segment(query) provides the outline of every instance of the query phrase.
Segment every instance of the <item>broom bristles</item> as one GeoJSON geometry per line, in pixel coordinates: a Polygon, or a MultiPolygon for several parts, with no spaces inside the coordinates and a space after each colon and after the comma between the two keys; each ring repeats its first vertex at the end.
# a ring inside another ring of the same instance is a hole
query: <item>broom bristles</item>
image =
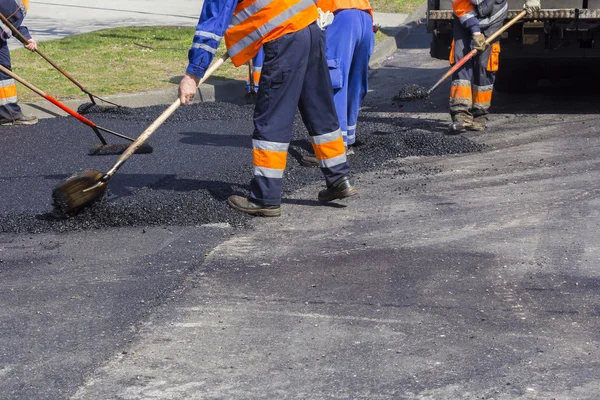
{"type": "Polygon", "coordinates": [[[100,181],[104,174],[96,170],[84,170],[70,177],[61,184],[57,185],[53,190],[53,201],[54,209],[61,215],[66,217],[74,215],[86,207],[101,199],[106,194],[107,185],[102,185],[90,191],[84,192],[85,189],[89,189],[100,181]]]}

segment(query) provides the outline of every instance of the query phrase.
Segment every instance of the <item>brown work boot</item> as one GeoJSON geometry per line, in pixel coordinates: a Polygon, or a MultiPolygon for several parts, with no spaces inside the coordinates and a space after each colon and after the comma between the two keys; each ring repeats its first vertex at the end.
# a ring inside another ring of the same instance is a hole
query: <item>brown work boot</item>
{"type": "Polygon", "coordinates": [[[449,128],[449,134],[459,134],[469,129],[473,124],[473,119],[472,115],[465,113],[458,113],[452,116],[453,121],[449,128]]]}
{"type": "Polygon", "coordinates": [[[306,154],[305,156],[304,154],[300,160],[300,164],[303,166],[308,167],[319,167],[320,165],[318,160],[314,154],[306,154]]]}
{"type": "Polygon", "coordinates": [[[236,195],[231,195],[227,201],[230,207],[245,213],[252,215],[266,217],[279,217],[281,214],[281,210],[280,206],[264,205],[260,205],[253,202],[248,198],[236,195]]]}
{"type": "Polygon", "coordinates": [[[486,129],[487,121],[488,120],[487,115],[481,115],[473,118],[473,122],[471,126],[466,128],[470,131],[483,131],[486,129]]]}
{"type": "Polygon", "coordinates": [[[22,114],[11,119],[1,120],[0,125],[32,125],[37,123],[38,122],[38,118],[34,116],[30,116],[22,114]]]}
{"type": "Polygon", "coordinates": [[[318,195],[318,200],[321,202],[329,202],[338,199],[342,199],[358,194],[357,190],[352,184],[348,176],[344,176],[325,189],[320,191],[318,195]]]}

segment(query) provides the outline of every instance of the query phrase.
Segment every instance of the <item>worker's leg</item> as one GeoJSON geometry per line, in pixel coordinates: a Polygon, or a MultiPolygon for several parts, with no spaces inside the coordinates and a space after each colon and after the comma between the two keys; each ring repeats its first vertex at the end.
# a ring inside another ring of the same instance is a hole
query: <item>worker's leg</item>
{"type": "Polygon", "coordinates": [[[356,28],[359,32],[359,39],[356,44],[349,73],[348,84],[348,98],[347,113],[348,117],[347,136],[347,145],[350,146],[355,142],[356,129],[358,116],[361,104],[368,90],[368,77],[370,57],[373,51],[374,46],[373,21],[371,15],[366,12],[358,10],[349,10],[355,15],[356,23],[356,28]]]}
{"type": "Polygon", "coordinates": [[[334,101],[337,115],[344,142],[347,143],[348,121],[348,78],[355,46],[358,39],[354,16],[352,10],[342,10],[336,14],[333,23],[326,30],[326,55],[334,96],[334,101]]]}
{"type": "MultiPolygon", "coordinates": [[[[21,108],[17,103],[17,92],[15,82],[11,77],[0,72],[0,123],[10,123],[22,116],[21,108]]],[[[0,65],[12,71],[9,48],[5,41],[0,41],[0,65]]]]}
{"type": "Polygon", "coordinates": [[[265,56],[254,115],[254,122],[255,128],[253,136],[254,176],[250,186],[250,200],[259,205],[265,205],[278,206],[281,201],[281,189],[293,124],[301,93],[307,66],[311,45],[309,28],[286,35],[273,41],[264,44],[265,56]]]}
{"type": "MultiPolygon", "coordinates": [[[[473,126],[469,129],[481,131],[485,129],[487,121],[487,116],[491,103],[495,78],[499,63],[500,45],[499,39],[483,52],[476,56],[474,66],[473,89],[473,104],[471,112],[474,118],[473,126]]],[[[486,37],[492,35],[501,27],[501,23],[484,30],[486,37]]]]}
{"type": "MultiPolygon", "coordinates": [[[[303,81],[303,86],[299,104],[299,108],[304,122],[309,132],[314,151],[326,180],[327,186],[333,191],[327,194],[340,194],[340,198],[355,194],[356,190],[351,185],[347,176],[350,171],[346,158],[346,153],[333,99],[332,85],[325,55],[325,36],[315,23],[308,27],[310,36],[311,44],[308,63],[303,81]],[[344,187],[337,191],[338,186],[342,183],[344,187]]],[[[322,201],[328,201],[333,199],[320,193],[318,198],[322,201]]]]}
{"type": "MultiPolygon", "coordinates": [[[[473,62],[474,61],[470,60],[451,76],[452,78],[449,103],[451,116],[453,121],[451,128],[452,131],[460,132],[472,124],[472,117],[470,110],[472,107],[472,92],[473,62]]],[[[467,54],[471,51],[471,33],[460,25],[459,19],[455,17],[453,30],[454,36],[453,49],[450,60],[452,64],[461,60],[467,54]]]]}

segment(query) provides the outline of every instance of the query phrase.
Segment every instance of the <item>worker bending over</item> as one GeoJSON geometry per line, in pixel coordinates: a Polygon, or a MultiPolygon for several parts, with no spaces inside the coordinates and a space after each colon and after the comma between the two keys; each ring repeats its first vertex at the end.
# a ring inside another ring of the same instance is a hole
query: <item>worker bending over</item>
{"type": "MultiPolygon", "coordinates": [[[[458,62],[474,48],[479,52],[452,75],[452,79],[449,104],[452,121],[449,132],[456,134],[466,130],[483,131],[486,127],[488,111],[491,104],[495,76],[499,66],[500,42],[498,37],[489,47],[485,42],[486,36],[490,36],[501,28],[508,12],[507,0],[451,0],[454,12],[453,40],[450,56],[450,64],[458,62]]],[[[530,13],[540,9],[540,0],[528,0],[524,7],[530,13]]]]}
{"type": "MultiPolygon", "coordinates": [[[[14,125],[24,124],[29,125],[37,123],[37,118],[34,116],[27,116],[23,114],[21,108],[17,102],[17,91],[15,82],[11,77],[0,72],[0,125],[14,125]]],[[[33,51],[37,50],[37,44],[32,38],[27,28],[21,24],[27,13],[29,0],[0,0],[0,11],[24,37],[30,41],[25,46],[28,50],[33,51]]],[[[10,28],[6,26],[0,20],[0,65],[12,71],[11,64],[11,59],[7,41],[12,35],[10,28]]]]}
{"type": "Polygon", "coordinates": [[[234,66],[241,66],[257,54],[262,45],[265,55],[254,114],[253,152],[254,172],[248,197],[230,196],[227,202],[230,206],[245,213],[262,216],[280,216],[280,208],[282,183],[296,110],[299,108],[328,187],[318,193],[318,201],[325,202],[345,198],[357,193],[349,178],[350,167],[347,162],[344,145],[335,110],[325,51],[324,36],[315,22],[319,16],[314,0],[272,0],[266,3],[249,0],[205,0],[189,56],[189,65],[179,87],[179,95],[182,103],[187,104],[194,96],[199,79],[203,76],[215,53],[223,35],[234,66]]]}

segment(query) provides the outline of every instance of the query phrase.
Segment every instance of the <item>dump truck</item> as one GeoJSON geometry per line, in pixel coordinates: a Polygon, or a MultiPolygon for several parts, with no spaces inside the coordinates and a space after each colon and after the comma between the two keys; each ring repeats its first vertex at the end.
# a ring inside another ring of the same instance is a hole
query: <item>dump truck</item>
{"type": "MultiPolygon", "coordinates": [[[[510,28],[501,36],[500,67],[496,89],[507,89],[514,87],[524,88],[538,82],[533,77],[552,80],[574,65],[580,65],[589,61],[593,64],[593,59],[600,58],[600,0],[541,0],[541,10],[532,14],[510,28]],[[517,67],[521,73],[514,74],[517,67]]],[[[448,59],[452,40],[453,13],[451,0],[428,0],[427,29],[432,35],[430,53],[433,58],[448,59]]],[[[523,8],[524,0],[508,0],[509,8],[507,20],[514,18],[523,8]]]]}

